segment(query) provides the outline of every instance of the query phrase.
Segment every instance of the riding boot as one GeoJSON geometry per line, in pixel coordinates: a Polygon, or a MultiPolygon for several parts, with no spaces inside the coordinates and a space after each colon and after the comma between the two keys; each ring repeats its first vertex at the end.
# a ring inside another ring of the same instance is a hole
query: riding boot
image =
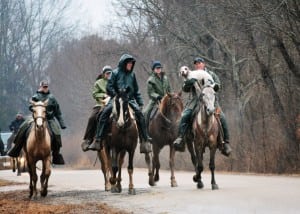
{"type": "Polygon", "coordinates": [[[52,151],[52,163],[55,164],[60,165],[64,165],[65,163],[63,156],[60,153],[60,149],[62,145],[61,141],[61,137],[60,135],[55,135],[53,140],[52,138],[52,145],[51,143],[52,151]]]}
{"type": "Polygon", "coordinates": [[[89,147],[92,143],[92,140],[84,140],[81,145],[81,148],[83,152],[85,152],[89,150],[88,146],[89,147]]]}
{"type": "Polygon", "coordinates": [[[149,136],[147,131],[145,119],[142,113],[140,112],[136,112],[136,120],[138,128],[140,139],[140,153],[148,153],[152,152],[152,148],[151,144],[152,142],[152,138],[149,136]]]}
{"type": "Polygon", "coordinates": [[[92,144],[88,146],[88,150],[97,151],[98,151],[102,150],[103,146],[103,141],[100,137],[100,139],[96,139],[92,144]]]}
{"type": "Polygon", "coordinates": [[[192,112],[192,110],[188,109],[186,109],[183,113],[180,121],[179,128],[179,133],[177,138],[173,143],[173,144],[175,151],[184,152],[185,150],[185,143],[183,139],[183,138],[185,135],[186,131],[189,126],[189,123],[192,112]]]}
{"type": "Polygon", "coordinates": [[[25,122],[20,126],[19,131],[18,131],[14,140],[14,146],[9,150],[7,154],[11,157],[17,157],[19,156],[22,149],[26,142],[26,133],[28,129],[31,125],[31,122],[27,121],[25,124],[25,122]]]}
{"type": "Polygon", "coordinates": [[[225,117],[226,116],[222,113],[221,112],[220,119],[224,135],[224,142],[222,142],[221,153],[226,156],[229,156],[231,154],[232,150],[229,144],[229,132],[227,124],[225,117]]]}

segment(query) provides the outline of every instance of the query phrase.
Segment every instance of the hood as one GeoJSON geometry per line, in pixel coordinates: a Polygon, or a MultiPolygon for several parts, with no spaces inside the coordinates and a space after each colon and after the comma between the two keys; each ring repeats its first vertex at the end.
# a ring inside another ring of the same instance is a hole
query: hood
{"type": "Polygon", "coordinates": [[[120,58],[119,62],[118,67],[120,70],[125,71],[126,65],[127,62],[129,61],[133,61],[133,63],[132,70],[129,72],[132,72],[134,68],[135,62],[136,61],[134,57],[131,55],[127,54],[123,54],[120,58]]]}

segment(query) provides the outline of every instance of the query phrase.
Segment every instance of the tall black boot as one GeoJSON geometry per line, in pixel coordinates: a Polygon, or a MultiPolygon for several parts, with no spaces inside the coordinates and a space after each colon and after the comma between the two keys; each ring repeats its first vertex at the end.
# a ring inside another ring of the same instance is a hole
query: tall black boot
{"type": "Polygon", "coordinates": [[[55,164],[60,165],[64,165],[65,163],[63,156],[60,153],[60,149],[62,145],[61,140],[61,136],[59,135],[55,135],[54,139],[52,141],[52,163],[55,164]]]}
{"type": "Polygon", "coordinates": [[[26,142],[27,137],[26,136],[27,131],[30,127],[31,125],[32,124],[28,122],[20,127],[18,133],[17,131],[13,144],[14,142],[14,146],[9,150],[7,154],[11,157],[17,157],[19,156],[22,149],[26,142]]]}
{"type": "Polygon", "coordinates": [[[221,113],[220,118],[222,128],[224,135],[224,142],[222,142],[222,146],[221,153],[226,156],[229,156],[231,154],[232,150],[229,144],[229,132],[227,123],[225,117],[223,113],[221,113]]]}
{"type": "Polygon", "coordinates": [[[152,139],[148,134],[145,119],[142,113],[140,112],[136,112],[136,120],[138,128],[140,139],[140,153],[148,153],[152,152],[152,144],[151,146],[152,139]]]}
{"type": "Polygon", "coordinates": [[[184,136],[188,127],[189,127],[190,117],[191,119],[192,110],[188,109],[186,109],[183,113],[180,122],[179,127],[179,131],[178,136],[173,143],[175,151],[184,152],[185,150],[185,143],[183,139],[184,136]]]}

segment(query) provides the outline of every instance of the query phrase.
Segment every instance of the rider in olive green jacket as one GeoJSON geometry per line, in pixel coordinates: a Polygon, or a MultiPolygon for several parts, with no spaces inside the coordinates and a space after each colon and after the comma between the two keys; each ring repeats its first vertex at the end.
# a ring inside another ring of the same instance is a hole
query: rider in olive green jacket
{"type": "Polygon", "coordinates": [[[171,91],[171,87],[168,79],[164,72],[162,70],[162,66],[160,62],[161,61],[154,61],[152,65],[152,70],[153,72],[147,81],[147,93],[149,97],[150,100],[148,104],[145,109],[144,113],[146,121],[147,126],[148,128],[151,113],[154,107],[157,103],[161,101],[162,97],[168,92],[170,93],[171,91]]]}
{"type": "Polygon", "coordinates": [[[81,147],[84,152],[89,150],[88,148],[91,144],[93,141],[96,133],[97,123],[97,119],[101,113],[106,103],[108,96],[106,92],[106,88],[108,80],[110,77],[112,70],[111,66],[107,65],[105,66],[104,66],[101,73],[98,77],[93,87],[92,94],[93,98],[96,100],[96,103],[89,118],[84,137],[84,141],[81,145],[81,147]]]}

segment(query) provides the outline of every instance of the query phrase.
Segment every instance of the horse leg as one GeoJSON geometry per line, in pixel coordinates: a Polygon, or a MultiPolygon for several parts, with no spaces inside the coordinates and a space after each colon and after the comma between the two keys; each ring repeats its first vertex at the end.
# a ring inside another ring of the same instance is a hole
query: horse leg
{"type": "Polygon", "coordinates": [[[49,178],[51,173],[51,167],[50,156],[45,159],[47,160],[43,160],[42,172],[40,178],[41,187],[41,191],[40,192],[42,197],[45,197],[47,195],[48,181],[49,178]]]}
{"type": "Polygon", "coordinates": [[[160,152],[158,147],[156,147],[153,153],[153,167],[154,181],[157,182],[159,181],[159,168],[160,170],[159,154],[160,152]]]}
{"type": "Polygon", "coordinates": [[[197,182],[197,188],[200,189],[204,187],[204,183],[203,185],[201,174],[203,170],[203,150],[200,146],[200,148],[196,148],[196,152],[197,162],[195,169],[196,173],[193,178],[194,182],[197,182]]]}
{"type": "Polygon", "coordinates": [[[28,172],[30,177],[29,188],[30,191],[29,198],[31,198],[33,194],[33,183],[32,176],[33,178],[32,166],[30,165],[32,165],[30,161],[28,159],[27,165],[28,163],[28,172]]]}
{"type": "Polygon", "coordinates": [[[111,191],[111,192],[115,193],[113,192],[117,192],[116,182],[117,178],[116,180],[116,175],[118,171],[117,158],[117,154],[115,148],[112,148],[112,177],[110,178],[110,182],[112,186],[111,191]]]}
{"type": "Polygon", "coordinates": [[[105,191],[109,191],[111,188],[111,186],[109,182],[109,170],[108,161],[106,153],[106,149],[104,147],[102,150],[98,152],[98,156],[101,163],[101,169],[104,176],[105,186],[105,191]]]}
{"type": "Polygon", "coordinates": [[[17,168],[17,176],[21,176],[21,158],[23,157],[18,157],[16,158],[17,162],[16,160],[17,168]]]}
{"type": "Polygon", "coordinates": [[[145,161],[147,165],[148,169],[148,171],[149,181],[148,181],[150,186],[154,186],[155,185],[153,177],[153,170],[151,164],[151,158],[152,154],[150,153],[145,153],[145,161]]]}
{"type": "Polygon", "coordinates": [[[215,158],[216,148],[214,148],[210,150],[210,159],[209,166],[211,173],[211,180],[212,190],[214,190],[218,189],[218,185],[216,184],[214,171],[215,169],[215,158]]]}
{"type": "Polygon", "coordinates": [[[32,176],[31,183],[32,181],[31,186],[32,184],[33,198],[36,199],[37,199],[37,179],[38,179],[36,171],[36,161],[34,161],[33,163],[32,161],[31,168],[31,178],[32,176]]]}
{"type": "Polygon", "coordinates": [[[169,164],[171,172],[171,187],[176,187],[178,186],[175,178],[174,171],[174,164],[175,150],[173,146],[170,146],[170,151],[169,164]]]}
{"type": "Polygon", "coordinates": [[[117,189],[120,194],[122,191],[122,187],[121,183],[122,179],[121,176],[122,170],[122,166],[124,162],[124,158],[126,153],[125,151],[121,151],[119,155],[118,170],[117,186],[117,189]]]}
{"type": "Polygon", "coordinates": [[[135,188],[134,190],[133,177],[133,162],[134,152],[134,148],[133,150],[129,152],[128,164],[128,168],[126,169],[128,169],[129,179],[129,185],[128,194],[135,195],[136,193],[135,188]]]}
{"type": "Polygon", "coordinates": [[[16,170],[16,159],[18,158],[12,158],[12,164],[13,166],[12,171],[15,172],[16,170]]]}
{"type": "Polygon", "coordinates": [[[196,167],[197,161],[197,160],[194,148],[193,143],[188,140],[187,139],[187,144],[186,142],[188,150],[191,156],[191,160],[194,167],[196,167]]]}

